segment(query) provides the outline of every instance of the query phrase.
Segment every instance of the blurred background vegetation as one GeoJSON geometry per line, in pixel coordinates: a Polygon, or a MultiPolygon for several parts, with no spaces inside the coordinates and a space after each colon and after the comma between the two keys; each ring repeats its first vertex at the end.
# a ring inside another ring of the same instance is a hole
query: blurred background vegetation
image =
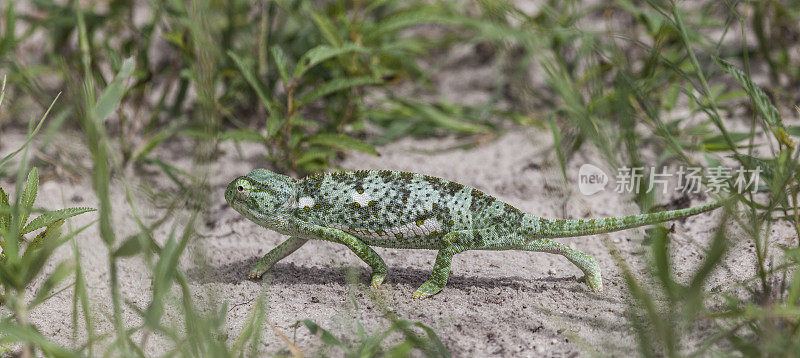
{"type": "MultiPolygon", "coordinates": [[[[298,175],[333,167],[348,149],[377,154],[374,147],[403,137],[458,136],[471,146],[519,125],[551,131],[556,143],[552,151],[566,180],[566,164],[581,146],[596,146],[610,166],[715,165],[725,160],[766,173],[757,193],[741,197],[728,208],[700,269],[687,285],[672,280],[667,233],[659,229],[649,233],[652,281],[642,282],[627,273],[631,299],[629,318],[636,329],[642,356],[671,356],[716,353],[752,356],[795,355],[800,349],[800,250],[797,245],[775,249],[768,230],[777,221],[789,222],[800,235],[800,216],[797,209],[797,109],[800,79],[800,3],[793,1],[578,1],[374,1],[348,0],[314,1],[267,0],[69,1],[33,0],[24,2],[3,1],[0,28],[0,75],[6,76],[0,106],[0,141],[7,131],[27,131],[30,141],[0,162],[0,178],[17,183],[16,195],[0,195],[0,232],[5,256],[0,264],[4,311],[0,329],[0,345],[21,354],[95,355],[95,341],[111,341],[103,349],[111,355],[144,355],[130,335],[142,329],[174,340],[176,353],[201,356],[256,354],[265,315],[259,302],[241,335],[229,344],[220,340],[226,307],[200,310],[189,298],[185,275],[174,267],[210,197],[203,164],[215,160],[221,142],[255,142],[265,147],[268,161],[281,171],[298,175]],[[56,247],[69,241],[79,229],[65,234],[48,229],[87,209],[43,213],[38,225],[24,226],[33,208],[38,174],[30,165],[45,168],[56,165],[90,175],[99,201],[97,226],[108,249],[116,337],[95,337],[81,263],[59,266],[33,301],[23,297],[28,283],[56,247]],[[165,206],[188,202],[191,215],[179,218],[184,224],[160,245],[151,234],[170,217],[141,225],[141,233],[121,239],[111,223],[110,179],[129,168],[151,168],[165,173],[180,189],[165,206]],[[62,347],[45,338],[26,318],[27,312],[48,297],[48,290],[68,280],[75,294],[74,321],[83,320],[88,339],[77,347],[62,347]],[[496,74],[489,96],[477,104],[448,100],[437,85],[448,69],[441,58],[458,48],[468,48],[470,61],[489,63],[496,74]],[[703,283],[730,248],[724,229],[733,223],[745,229],[757,250],[753,281],[735,284],[753,293],[748,299],[731,293],[734,287],[713,293],[703,283]],[[146,255],[153,268],[153,296],[140,327],[125,327],[115,267],[119,257],[146,255]],[[57,132],[75,132],[91,153],[92,167],[57,156],[48,145],[57,132]],[[189,173],[152,153],[172,141],[191,141],[196,169],[189,173]],[[180,304],[186,325],[182,331],[162,325],[163,295],[176,284],[186,297],[180,304]],[[709,320],[715,328],[696,350],[686,351],[682,341],[699,319],[709,320]],[[644,144],[659,155],[655,162],[639,155],[644,144]],[[39,240],[26,241],[24,234],[44,228],[39,240]]],[[[329,346],[337,346],[349,355],[372,354],[403,355],[416,348],[428,355],[448,355],[435,333],[424,325],[394,317],[384,333],[363,334],[360,345],[349,347],[311,321],[298,321],[329,346]],[[380,343],[391,332],[401,332],[407,340],[388,349],[380,343]]],[[[645,211],[654,210],[653,192],[637,194],[635,201],[645,211]]]]}

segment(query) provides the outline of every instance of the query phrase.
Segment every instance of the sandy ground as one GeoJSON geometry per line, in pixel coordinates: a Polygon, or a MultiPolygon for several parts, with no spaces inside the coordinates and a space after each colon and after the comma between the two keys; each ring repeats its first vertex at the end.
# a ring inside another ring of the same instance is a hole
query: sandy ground
{"type": "MultiPolygon", "coordinates": [[[[565,258],[551,254],[512,251],[459,253],[454,260],[450,282],[440,294],[425,300],[411,300],[411,294],[429,275],[436,251],[376,249],[390,268],[386,283],[376,292],[378,300],[370,298],[368,267],[344,246],[313,240],[275,266],[270,279],[260,282],[247,281],[246,274],[257,258],[286,238],[249,222],[228,207],[222,195],[228,181],[256,167],[264,166],[262,148],[245,146],[246,157],[240,157],[232,146],[222,146],[225,153],[209,168],[209,182],[212,189],[207,216],[198,229],[205,237],[192,241],[179,266],[188,274],[196,303],[229,303],[225,327],[231,337],[236,337],[262,290],[268,294],[268,322],[291,337],[296,320],[309,318],[343,337],[355,338],[354,316],[372,333],[389,326],[377,302],[381,301],[399,316],[431,325],[455,356],[582,356],[594,353],[628,355],[635,346],[635,337],[626,317],[627,297],[625,283],[607,245],[616,246],[622,258],[640,274],[644,273],[646,246],[642,229],[561,241],[598,259],[603,269],[605,292],[592,294],[579,279],[583,274],[565,258]],[[358,285],[347,284],[347,267],[358,267],[358,285]],[[351,304],[351,293],[357,300],[358,310],[351,304]]],[[[340,165],[349,169],[399,169],[438,176],[483,190],[527,212],[546,217],[577,218],[617,216],[639,212],[626,197],[609,189],[588,197],[578,192],[575,178],[581,163],[602,164],[588,149],[580,152],[570,163],[568,172],[571,182],[565,186],[547,148],[552,146],[549,133],[517,128],[498,139],[467,150],[443,150],[457,143],[452,139],[404,140],[379,148],[380,158],[352,152],[340,165]]],[[[95,326],[99,333],[111,331],[107,251],[94,226],[77,237],[81,260],[91,294],[95,326]]],[[[714,212],[674,222],[671,238],[677,280],[687,279],[701,259],[721,213],[714,212]]],[[[97,206],[89,178],[82,175],[76,183],[58,170],[44,170],[38,205],[44,207],[97,206]]],[[[46,336],[74,347],[72,323],[72,290],[65,290],[32,312],[32,319],[46,336]]],[[[753,247],[735,228],[729,235],[736,245],[724,268],[713,275],[708,287],[726,288],[753,275],[753,247]]],[[[149,271],[142,258],[129,258],[120,262],[120,279],[125,300],[142,310],[151,296],[149,271]]],[[[167,192],[176,188],[156,170],[133,188],[143,220],[155,220],[165,211],[146,198],[143,186],[167,192]]],[[[138,231],[125,198],[122,181],[112,182],[116,233],[120,239],[138,231]]],[[[264,329],[262,350],[271,354],[288,352],[286,345],[268,328],[264,329]]],[[[307,354],[316,351],[321,343],[303,328],[298,331],[296,345],[307,354]]],[[[188,169],[190,163],[173,148],[166,147],[158,155],[188,169]]],[[[44,269],[49,273],[61,260],[72,260],[72,250],[65,244],[44,269]]],[[[144,349],[151,353],[163,352],[169,343],[157,336],[150,336],[144,349]]],[[[0,154],[7,153],[24,139],[21,135],[5,135],[0,154]]],[[[787,225],[778,224],[772,235],[781,242],[793,238],[787,225]]],[[[80,157],[80,146],[62,139],[55,146],[80,157]]],[[[137,315],[127,306],[124,319],[131,326],[141,323],[137,315]]],[[[172,227],[165,226],[153,234],[163,244],[172,227]]],[[[93,214],[73,218],[75,228],[94,219],[93,214]]],[[[698,339],[704,335],[705,322],[699,322],[692,335],[698,339]]],[[[178,311],[168,311],[165,318],[178,327],[178,311]]],[[[12,188],[14,183],[2,182],[3,188],[12,188]]],[[[692,199],[692,206],[704,202],[692,199]]]]}

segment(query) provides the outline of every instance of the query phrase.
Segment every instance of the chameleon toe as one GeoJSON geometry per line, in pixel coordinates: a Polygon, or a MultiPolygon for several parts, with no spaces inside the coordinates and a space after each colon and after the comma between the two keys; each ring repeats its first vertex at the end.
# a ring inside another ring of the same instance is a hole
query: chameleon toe
{"type": "Polygon", "coordinates": [[[412,298],[417,299],[423,299],[434,295],[442,290],[443,288],[430,281],[426,281],[416,290],[412,296],[412,298]]]}
{"type": "Polygon", "coordinates": [[[371,281],[371,286],[373,289],[377,289],[380,287],[384,280],[386,276],[385,274],[381,275],[376,275],[372,276],[371,281]]]}
{"type": "Polygon", "coordinates": [[[248,279],[252,280],[256,280],[261,278],[261,277],[264,273],[264,271],[261,271],[253,269],[248,274],[248,279]]]}

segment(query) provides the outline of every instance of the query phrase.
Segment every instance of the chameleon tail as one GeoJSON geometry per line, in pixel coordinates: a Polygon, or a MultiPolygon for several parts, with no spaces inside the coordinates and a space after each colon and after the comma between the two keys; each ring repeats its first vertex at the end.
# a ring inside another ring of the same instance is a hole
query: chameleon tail
{"type": "Polygon", "coordinates": [[[723,202],[717,201],[709,204],[677,210],[666,211],[647,214],[642,214],[619,217],[597,219],[577,220],[566,220],[539,218],[539,229],[537,237],[551,237],[555,238],[560,237],[566,237],[590,235],[623,230],[646,225],[669,221],[675,219],[682,218],[698,214],[718,208],[722,206],[723,202]]]}

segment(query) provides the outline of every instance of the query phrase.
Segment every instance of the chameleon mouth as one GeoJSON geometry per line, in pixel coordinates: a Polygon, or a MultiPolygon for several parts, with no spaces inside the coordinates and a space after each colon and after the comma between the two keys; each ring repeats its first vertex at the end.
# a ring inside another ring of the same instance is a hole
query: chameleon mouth
{"type": "Polygon", "coordinates": [[[231,202],[231,207],[237,211],[241,213],[248,213],[251,211],[246,206],[239,202],[235,201],[231,202]]]}
{"type": "Polygon", "coordinates": [[[240,213],[252,219],[250,220],[257,219],[262,219],[265,215],[258,211],[250,208],[243,203],[236,201],[231,202],[231,207],[240,213]]]}

